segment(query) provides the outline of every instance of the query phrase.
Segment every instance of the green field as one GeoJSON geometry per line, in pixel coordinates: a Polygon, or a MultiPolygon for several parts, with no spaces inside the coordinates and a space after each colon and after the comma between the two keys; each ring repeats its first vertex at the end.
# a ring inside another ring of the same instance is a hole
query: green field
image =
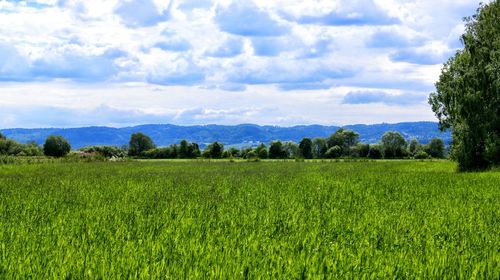
{"type": "Polygon", "coordinates": [[[500,279],[500,172],[470,173],[455,173],[456,165],[448,161],[430,162],[407,161],[353,162],[185,162],[167,161],[161,162],[12,164],[0,166],[0,279],[21,278],[49,279],[102,278],[239,279],[250,278],[279,279],[369,278],[500,279]]]}

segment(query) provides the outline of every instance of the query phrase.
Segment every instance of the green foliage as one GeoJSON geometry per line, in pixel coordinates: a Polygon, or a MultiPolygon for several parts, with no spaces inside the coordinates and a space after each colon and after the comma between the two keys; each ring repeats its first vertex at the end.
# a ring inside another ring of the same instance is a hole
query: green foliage
{"type": "Polygon", "coordinates": [[[475,15],[466,19],[466,30],[462,37],[464,48],[456,53],[444,66],[439,80],[436,84],[436,92],[430,95],[429,102],[439,120],[441,129],[451,128],[453,137],[452,150],[452,155],[458,162],[461,170],[471,170],[482,169],[500,163],[500,49],[500,1],[497,0],[487,4],[482,4],[475,15]]]}
{"type": "Polygon", "coordinates": [[[281,141],[272,141],[269,148],[269,158],[272,159],[282,159],[287,158],[287,154],[283,147],[283,145],[281,141]]]}
{"type": "Polygon", "coordinates": [[[122,149],[115,146],[90,146],[79,149],[79,151],[85,153],[96,154],[106,158],[121,158],[126,157],[127,153],[127,151],[122,149]]]}
{"type": "Polygon", "coordinates": [[[255,150],[256,155],[261,159],[267,159],[269,156],[269,154],[266,147],[262,142],[255,150]]]}
{"type": "Polygon", "coordinates": [[[368,157],[369,152],[370,148],[370,145],[368,144],[357,143],[356,145],[350,147],[349,149],[348,156],[354,158],[364,158],[368,157]]]}
{"type": "Polygon", "coordinates": [[[415,159],[426,159],[430,158],[430,156],[427,152],[423,151],[419,151],[415,153],[414,156],[415,159]]]}
{"type": "Polygon", "coordinates": [[[70,151],[71,147],[69,143],[64,137],[60,136],[50,135],[52,136],[48,136],[43,146],[43,151],[46,156],[59,157],[63,157],[67,155],[70,151]]]}
{"type": "Polygon", "coordinates": [[[434,138],[425,146],[424,151],[430,156],[434,158],[444,158],[445,156],[445,146],[443,140],[438,138],[434,138]]]}
{"type": "Polygon", "coordinates": [[[499,172],[455,173],[455,164],[448,162],[405,162],[397,161],[320,163],[306,162],[213,163],[183,162],[54,163],[50,164],[1,166],[0,174],[0,279],[164,279],[349,279],[498,279],[500,272],[499,251],[500,245],[499,172]]]}
{"type": "Polygon", "coordinates": [[[196,143],[190,143],[186,140],[182,140],[180,143],[178,150],[178,158],[182,159],[186,159],[195,158],[199,157],[201,153],[199,147],[200,146],[196,143]]]}
{"type": "Polygon", "coordinates": [[[141,153],[141,157],[143,158],[156,159],[174,159],[178,158],[177,149],[177,145],[173,145],[169,147],[164,147],[156,148],[145,151],[141,153]]]}
{"type": "Polygon", "coordinates": [[[223,144],[218,142],[214,142],[206,147],[204,152],[203,155],[206,158],[218,159],[223,157],[222,156],[224,151],[224,146],[223,144]]]}
{"type": "Polygon", "coordinates": [[[142,133],[134,133],[133,135],[132,133],[129,143],[128,152],[129,156],[139,156],[144,152],[155,148],[155,145],[150,137],[142,133]]]}
{"type": "Polygon", "coordinates": [[[369,154],[368,152],[368,157],[371,159],[381,159],[383,156],[383,150],[381,146],[379,145],[370,145],[369,154]]]}
{"type": "Polygon", "coordinates": [[[313,152],[312,148],[313,144],[312,140],[309,138],[303,138],[300,143],[299,146],[301,156],[306,159],[310,159],[313,158],[313,152]]]}
{"type": "Polygon", "coordinates": [[[296,158],[301,156],[299,147],[296,143],[291,141],[288,141],[283,143],[284,158],[296,158]]]}
{"type": "Polygon", "coordinates": [[[247,159],[257,159],[258,157],[258,156],[255,151],[251,150],[250,151],[246,153],[244,158],[247,159]]]}
{"type": "Polygon", "coordinates": [[[223,158],[233,158],[238,157],[239,154],[239,150],[233,147],[223,151],[222,159],[223,158]]]}
{"type": "Polygon", "coordinates": [[[329,159],[338,158],[342,156],[342,148],[339,146],[334,146],[330,148],[329,148],[325,154],[325,158],[331,158],[329,159]]]}
{"type": "Polygon", "coordinates": [[[324,138],[315,138],[313,141],[312,151],[314,159],[315,158],[323,158],[324,156],[324,155],[328,149],[327,142],[324,138]]]}
{"type": "Polygon", "coordinates": [[[415,154],[423,150],[423,148],[421,144],[419,143],[417,139],[413,138],[410,142],[408,146],[408,154],[411,156],[415,156],[415,154]]]}
{"type": "Polygon", "coordinates": [[[0,140],[4,140],[7,139],[6,136],[4,136],[0,131],[0,140]]]}
{"type": "Polygon", "coordinates": [[[401,158],[406,156],[406,145],[407,147],[406,141],[402,135],[398,132],[386,132],[383,136],[381,140],[381,145],[383,152],[384,158],[401,158]]]}
{"type": "Polygon", "coordinates": [[[349,148],[355,145],[359,142],[359,134],[351,130],[342,128],[338,130],[327,139],[328,148],[333,148],[331,147],[337,146],[341,148],[342,150],[342,155],[348,155],[349,151],[349,148]]]}

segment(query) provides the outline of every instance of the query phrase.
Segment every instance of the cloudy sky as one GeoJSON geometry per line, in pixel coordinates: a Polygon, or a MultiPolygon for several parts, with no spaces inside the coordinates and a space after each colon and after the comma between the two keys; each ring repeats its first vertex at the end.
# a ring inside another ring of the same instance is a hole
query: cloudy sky
{"type": "Polygon", "coordinates": [[[436,120],[426,102],[443,64],[461,45],[459,38],[464,29],[462,18],[473,14],[480,2],[473,0],[236,0],[52,0],[17,1],[0,0],[0,128],[25,127],[67,127],[97,125],[124,126],[147,123],[200,124],[228,124],[251,123],[287,126],[302,124],[327,124],[331,125],[432,120],[436,120]]]}

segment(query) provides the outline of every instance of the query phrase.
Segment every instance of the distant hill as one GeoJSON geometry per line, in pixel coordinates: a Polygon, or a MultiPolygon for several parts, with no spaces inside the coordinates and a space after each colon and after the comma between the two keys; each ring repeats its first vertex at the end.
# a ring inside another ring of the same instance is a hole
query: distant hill
{"type": "MultiPolygon", "coordinates": [[[[144,125],[122,128],[100,127],[68,128],[64,129],[56,128],[22,129],[5,129],[0,131],[6,136],[23,143],[33,141],[42,144],[48,135],[61,135],[68,139],[74,149],[92,145],[114,145],[119,146],[127,144],[132,133],[141,132],[150,136],[158,146],[163,146],[179,142],[183,139],[203,144],[219,141],[227,145],[248,146],[261,142],[267,143],[273,140],[291,141],[298,142],[305,137],[327,137],[340,128],[336,126],[306,125],[290,127],[262,126],[251,124],[244,124],[232,126],[216,125],[190,126],[165,125],[144,125]]],[[[343,127],[359,132],[361,141],[367,143],[377,143],[386,131],[398,131],[408,139],[415,137],[422,143],[426,143],[434,137],[442,138],[448,143],[452,140],[449,132],[441,133],[438,128],[438,124],[433,122],[406,122],[408,123],[364,125],[348,125],[343,127]]]]}

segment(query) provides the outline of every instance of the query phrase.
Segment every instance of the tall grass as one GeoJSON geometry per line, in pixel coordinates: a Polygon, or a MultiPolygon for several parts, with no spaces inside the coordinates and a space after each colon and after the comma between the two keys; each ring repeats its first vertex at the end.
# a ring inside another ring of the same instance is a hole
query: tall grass
{"type": "Polygon", "coordinates": [[[500,279],[500,173],[496,171],[484,173],[455,173],[455,164],[448,162],[288,162],[177,162],[63,163],[0,165],[0,278],[70,279],[95,278],[243,279],[250,278],[313,279],[334,278],[455,278],[500,279]]]}

